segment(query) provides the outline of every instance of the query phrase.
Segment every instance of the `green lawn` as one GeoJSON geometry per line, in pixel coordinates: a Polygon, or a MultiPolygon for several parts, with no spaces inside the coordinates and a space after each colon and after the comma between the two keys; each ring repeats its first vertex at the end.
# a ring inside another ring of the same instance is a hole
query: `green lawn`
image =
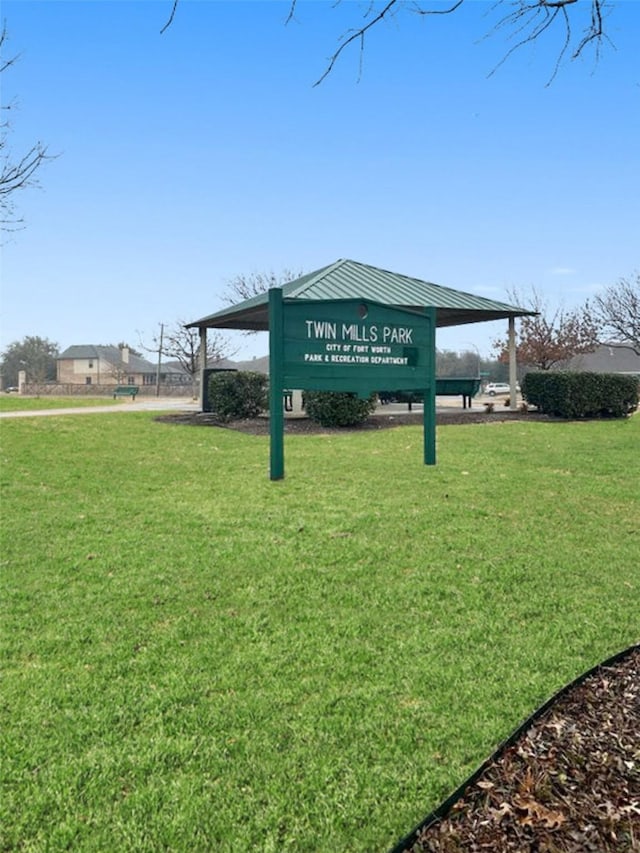
{"type": "Polygon", "coordinates": [[[35,397],[23,396],[15,394],[0,394],[0,412],[27,411],[50,409],[74,408],[113,405],[117,402],[110,397],[51,397],[45,396],[35,397]]]}
{"type": "Polygon", "coordinates": [[[640,415],[626,422],[515,423],[438,428],[438,466],[422,466],[422,429],[415,427],[345,435],[285,437],[286,480],[274,484],[268,480],[268,440],[222,429],[168,426],[141,412],[124,418],[107,413],[91,419],[77,416],[19,419],[0,423],[2,466],[1,630],[3,683],[0,692],[0,849],[32,851],[385,851],[460,783],[518,723],[564,683],[640,637],[640,415]]]}

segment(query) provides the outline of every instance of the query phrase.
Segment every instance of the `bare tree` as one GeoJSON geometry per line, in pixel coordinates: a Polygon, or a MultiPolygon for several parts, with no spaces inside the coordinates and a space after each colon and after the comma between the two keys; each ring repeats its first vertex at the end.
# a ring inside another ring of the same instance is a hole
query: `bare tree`
{"type": "Polygon", "coordinates": [[[295,280],[303,274],[301,271],[295,272],[289,269],[284,269],[279,275],[272,271],[265,273],[255,272],[245,275],[238,275],[227,282],[228,289],[223,295],[224,301],[232,305],[263,293],[274,287],[280,287],[287,282],[295,280]]]}
{"type": "MultiPolygon", "coordinates": [[[[534,42],[548,32],[560,30],[562,41],[549,82],[554,79],[563,60],[568,56],[573,60],[581,56],[589,46],[594,47],[598,58],[602,43],[609,40],[604,27],[605,14],[609,7],[607,0],[585,0],[578,4],[578,0],[496,0],[492,8],[500,17],[491,32],[507,31],[507,40],[514,42],[492,73],[516,51],[527,44],[534,42]]],[[[343,53],[353,46],[359,47],[361,69],[364,54],[366,35],[383,21],[404,13],[423,17],[449,15],[457,11],[465,0],[449,0],[449,4],[438,6],[438,0],[381,0],[370,0],[358,21],[343,34],[324,71],[314,85],[321,83],[331,72],[343,53]]],[[[160,33],[165,32],[174,19],[180,0],[173,0],[169,17],[160,33]]],[[[290,0],[287,24],[294,18],[299,5],[298,0],[290,0]]],[[[332,7],[340,5],[343,0],[336,0],[332,7]]]]}
{"type": "MultiPolygon", "coordinates": [[[[9,138],[11,127],[9,120],[2,120],[0,124],[0,228],[5,231],[17,228],[23,220],[15,216],[14,198],[16,191],[37,185],[35,175],[44,162],[52,157],[47,154],[47,149],[41,142],[37,142],[25,152],[14,155],[9,146],[9,138]]],[[[17,60],[17,55],[6,59],[7,35],[6,25],[0,32],[0,73],[7,71],[17,60]]],[[[3,104],[1,108],[7,112],[15,108],[15,104],[3,104]]]]}
{"type": "MultiPolygon", "coordinates": [[[[509,292],[509,298],[512,302],[537,313],[533,316],[528,316],[520,318],[516,335],[516,359],[521,365],[543,370],[548,370],[562,365],[575,355],[594,351],[599,344],[600,326],[594,318],[588,303],[582,308],[568,311],[561,307],[553,311],[536,290],[532,289],[530,295],[523,296],[516,291],[509,292]]],[[[501,362],[509,363],[508,342],[504,339],[498,339],[492,343],[501,362]]]]}
{"type": "MultiPolygon", "coordinates": [[[[196,394],[200,368],[200,339],[198,328],[186,328],[186,321],[180,319],[170,326],[162,328],[162,333],[152,337],[152,346],[141,345],[146,351],[155,353],[177,362],[190,377],[192,382],[194,397],[196,394]]],[[[214,330],[208,330],[207,339],[207,365],[212,366],[234,355],[237,350],[232,350],[226,337],[221,333],[214,330]]]]}
{"type": "Polygon", "coordinates": [[[103,371],[103,375],[110,377],[115,385],[122,385],[127,384],[127,376],[130,376],[128,365],[121,357],[113,362],[108,362],[106,371],[103,371]]]}
{"type": "Polygon", "coordinates": [[[602,294],[597,295],[594,300],[594,312],[596,321],[602,325],[603,331],[621,343],[628,343],[640,356],[640,272],[636,271],[630,278],[621,278],[618,283],[605,289],[602,294]]]}

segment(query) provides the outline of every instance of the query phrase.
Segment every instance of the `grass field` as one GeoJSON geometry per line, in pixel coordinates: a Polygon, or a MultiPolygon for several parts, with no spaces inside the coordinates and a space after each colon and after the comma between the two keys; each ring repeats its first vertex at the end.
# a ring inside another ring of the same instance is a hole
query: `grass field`
{"type": "Polygon", "coordinates": [[[2,525],[0,625],[2,643],[0,849],[32,851],[385,851],[465,778],[524,717],[569,679],[640,638],[640,415],[626,422],[516,423],[438,428],[438,466],[422,466],[422,431],[416,427],[339,435],[285,437],[286,480],[268,481],[268,440],[221,429],[169,426],[144,413],[14,419],[2,422],[2,525]]]}
{"type": "Polygon", "coordinates": [[[58,409],[103,406],[117,404],[111,397],[62,397],[58,396],[52,397],[28,397],[15,394],[0,394],[0,412],[29,411],[48,409],[58,409]]]}

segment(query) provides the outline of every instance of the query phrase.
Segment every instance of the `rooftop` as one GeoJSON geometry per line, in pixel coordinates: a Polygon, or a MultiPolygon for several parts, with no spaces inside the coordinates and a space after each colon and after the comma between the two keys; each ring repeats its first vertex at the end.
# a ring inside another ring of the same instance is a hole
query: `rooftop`
{"type": "MultiPolygon", "coordinates": [[[[528,315],[535,312],[507,304],[347,259],[342,259],[320,269],[284,284],[281,289],[284,298],[309,301],[354,299],[366,299],[395,307],[421,310],[426,307],[436,307],[436,326],[443,327],[528,315]]],[[[188,324],[189,327],[255,330],[268,330],[268,293],[265,292],[188,324]]]]}

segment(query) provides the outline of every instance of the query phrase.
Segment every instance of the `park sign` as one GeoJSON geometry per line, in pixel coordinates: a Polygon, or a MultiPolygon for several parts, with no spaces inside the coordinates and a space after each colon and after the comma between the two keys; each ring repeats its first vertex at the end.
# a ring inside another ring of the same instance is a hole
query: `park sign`
{"type": "Polygon", "coordinates": [[[435,309],[429,308],[419,311],[399,308],[364,299],[324,300],[285,299],[280,288],[269,290],[271,466],[271,480],[283,479],[284,472],[282,396],[285,389],[318,390],[354,393],[363,398],[379,391],[421,391],[424,395],[424,464],[435,464],[435,309]]]}

